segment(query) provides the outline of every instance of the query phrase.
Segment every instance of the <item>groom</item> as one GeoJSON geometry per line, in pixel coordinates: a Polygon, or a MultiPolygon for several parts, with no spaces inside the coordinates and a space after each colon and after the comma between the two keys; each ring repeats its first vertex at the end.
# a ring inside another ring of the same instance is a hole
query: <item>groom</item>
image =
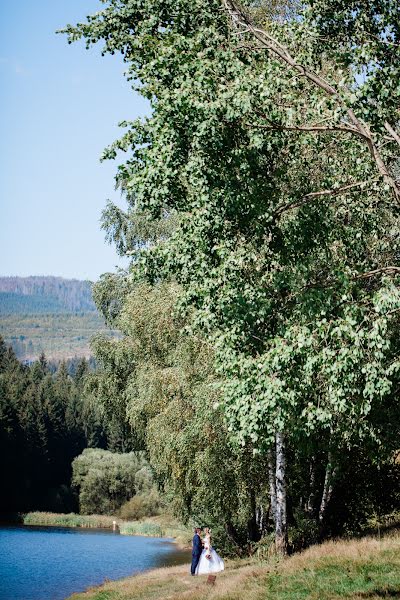
{"type": "Polygon", "coordinates": [[[202,543],[200,535],[201,533],[201,528],[194,528],[194,535],[192,543],[192,556],[191,571],[191,575],[194,576],[196,571],[197,566],[199,562],[202,551],[202,543]]]}

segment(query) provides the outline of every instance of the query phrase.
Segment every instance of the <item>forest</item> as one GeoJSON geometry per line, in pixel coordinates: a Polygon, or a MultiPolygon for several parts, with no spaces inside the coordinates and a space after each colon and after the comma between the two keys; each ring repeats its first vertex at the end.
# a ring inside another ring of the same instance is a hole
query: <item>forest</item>
{"type": "Polygon", "coordinates": [[[70,280],[59,277],[46,276],[10,277],[0,277],[0,314],[29,314],[69,312],[67,313],[95,311],[96,309],[92,299],[91,286],[89,281],[70,280]]]}
{"type": "Polygon", "coordinates": [[[114,337],[119,334],[105,325],[104,320],[96,311],[88,313],[36,314],[14,314],[0,315],[0,334],[13,349],[19,359],[28,362],[33,362],[43,353],[50,358],[58,361],[71,359],[76,356],[89,358],[92,353],[90,347],[91,338],[100,332],[114,337]]]}
{"type": "MultiPolygon", "coordinates": [[[[286,555],[321,540],[399,521],[400,497],[400,335],[400,182],[399,178],[400,22],[396,0],[353,3],[347,0],[265,1],[208,0],[106,0],[96,14],[62,31],[70,43],[83,39],[88,48],[99,43],[102,53],[122,56],[132,88],[150,102],[151,114],[145,118],[121,123],[122,135],[105,150],[102,159],[118,161],[115,183],[126,201],[126,210],[108,202],[101,222],[109,242],[131,262],[127,270],[104,274],[93,288],[94,302],[108,325],[122,334],[115,339],[99,333],[91,342],[97,370],[68,376],[61,364],[56,374],[48,375],[44,359],[24,368],[3,345],[1,385],[5,391],[2,416],[2,438],[20,462],[27,443],[38,449],[28,455],[48,481],[36,480],[37,489],[56,489],[72,476],[81,486],[87,462],[115,460],[100,452],[135,453],[131,463],[151,473],[151,485],[181,522],[211,526],[225,554],[248,555],[262,548],[286,555]],[[69,448],[59,454],[61,442],[52,446],[59,418],[50,416],[61,400],[69,448]],[[52,471],[53,451],[64,467],[52,471]]],[[[10,462],[8,476],[16,489],[28,481],[10,462]]],[[[135,488],[136,471],[125,480],[135,488]]],[[[33,503],[48,508],[32,491],[33,503]]]]}
{"type": "Polygon", "coordinates": [[[64,27],[69,43],[84,40],[88,48],[99,44],[102,53],[122,56],[132,88],[150,102],[150,116],[121,123],[122,135],[104,151],[103,160],[117,160],[115,181],[126,201],[125,211],[109,202],[103,213],[103,228],[121,255],[132,259],[128,270],[103,276],[94,288],[95,302],[109,324],[123,333],[121,341],[96,340],[93,347],[102,368],[91,387],[103,410],[131,426],[136,444],[144,446],[157,479],[180,517],[205,522],[238,551],[268,539],[282,555],[314,540],[357,530],[374,517],[379,518],[399,508],[399,450],[400,186],[399,175],[400,21],[395,0],[354,3],[346,0],[267,1],[203,0],[124,0],[108,2],[85,22],[64,27]]]}
{"type": "MultiPolygon", "coordinates": [[[[43,355],[29,366],[21,364],[10,347],[0,338],[0,445],[4,486],[0,501],[0,515],[14,515],[32,510],[73,511],[79,509],[79,495],[90,499],[100,485],[105,489],[104,476],[93,477],[93,471],[99,472],[99,454],[92,454],[90,464],[86,469],[84,478],[73,472],[73,460],[77,459],[75,471],[84,460],[83,450],[87,447],[103,449],[108,447],[108,452],[103,450],[105,458],[117,465],[124,460],[119,452],[125,448],[124,434],[114,420],[105,421],[100,410],[86,399],[83,391],[86,379],[93,370],[93,361],[82,358],[66,362],[50,363],[43,355]]],[[[131,471],[130,482],[145,462],[142,458],[139,467],[131,457],[130,466],[122,469],[119,475],[110,471],[107,477],[113,477],[115,486],[120,478],[122,483],[131,471]]],[[[114,496],[118,507],[136,493],[136,486],[121,483],[124,489],[114,496]]],[[[104,513],[98,500],[96,508],[99,513],[104,513]]],[[[81,503],[83,508],[87,508],[87,501],[81,503]]],[[[103,508],[107,500],[103,493],[103,508]]]]}

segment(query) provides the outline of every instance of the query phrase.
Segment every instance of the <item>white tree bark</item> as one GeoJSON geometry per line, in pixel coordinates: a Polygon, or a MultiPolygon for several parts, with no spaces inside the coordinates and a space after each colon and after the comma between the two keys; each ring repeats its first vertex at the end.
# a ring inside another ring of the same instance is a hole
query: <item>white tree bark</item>
{"type": "Polygon", "coordinates": [[[274,448],[271,448],[268,453],[268,479],[269,483],[270,503],[270,516],[275,526],[276,522],[276,464],[275,453],[274,448]]]}
{"type": "Polygon", "coordinates": [[[285,445],[284,435],[281,431],[276,434],[276,511],[275,534],[275,538],[276,550],[278,554],[287,554],[287,500],[286,477],[286,468],[285,445]]]}
{"type": "Polygon", "coordinates": [[[316,478],[316,461],[314,457],[312,457],[310,465],[310,486],[308,499],[306,505],[306,510],[310,516],[315,516],[315,512],[316,496],[315,492],[316,478]]]}

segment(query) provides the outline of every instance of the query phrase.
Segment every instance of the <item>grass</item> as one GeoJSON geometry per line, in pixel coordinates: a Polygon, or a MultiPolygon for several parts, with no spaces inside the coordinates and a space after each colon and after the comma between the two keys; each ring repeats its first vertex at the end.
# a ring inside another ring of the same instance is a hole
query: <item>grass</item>
{"type": "Polygon", "coordinates": [[[183,526],[179,522],[169,515],[161,515],[138,521],[124,521],[119,518],[111,516],[95,515],[79,515],[74,513],[66,514],[43,512],[29,512],[23,518],[24,525],[45,526],[76,527],[97,528],[112,528],[115,520],[122,535],[135,535],[155,537],[167,537],[174,538],[177,544],[186,548],[191,542],[192,534],[191,530],[183,526]]]}
{"type": "Polygon", "coordinates": [[[168,514],[164,514],[136,521],[124,521],[120,519],[118,522],[120,533],[124,535],[138,535],[154,537],[160,537],[173,538],[178,545],[182,547],[188,547],[191,543],[193,535],[192,530],[184,526],[168,514]]]}
{"type": "Polygon", "coordinates": [[[156,523],[136,521],[121,523],[119,527],[121,534],[126,535],[141,535],[155,537],[163,537],[163,532],[160,526],[156,523]]]}
{"type": "Polygon", "coordinates": [[[147,518],[146,520],[142,521],[143,524],[154,525],[158,526],[161,531],[161,537],[173,538],[177,544],[183,547],[187,547],[191,546],[193,534],[192,529],[183,525],[177,520],[169,514],[162,514],[157,516],[147,518]]]}
{"type": "Polygon", "coordinates": [[[189,577],[188,565],[155,570],[133,577],[114,582],[108,582],[97,588],[93,588],[84,593],[72,595],[70,600],[291,600],[378,600],[382,598],[400,598],[400,533],[397,532],[380,540],[372,537],[356,540],[330,542],[310,548],[302,553],[281,561],[271,558],[269,562],[263,564],[244,560],[227,562],[225,572],[218,574],[215,586],[208,586],[205,577],[189,577]]]}
{"type": "Polygon", "coordinates": [[[44,512],[29,512],[23,518],[23,522],[25,525],[48,526],[74,527],[93,528],[112,528],[116,517],[112,517],[101,515],[78,515],[74,513],[67,514],[63,514],[44,512]]]}

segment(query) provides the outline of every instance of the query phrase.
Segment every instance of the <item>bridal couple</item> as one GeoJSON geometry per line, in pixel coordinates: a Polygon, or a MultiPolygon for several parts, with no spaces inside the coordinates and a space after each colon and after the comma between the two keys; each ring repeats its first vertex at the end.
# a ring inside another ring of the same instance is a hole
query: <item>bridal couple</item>
{"type": "Polygon", "coordinates": [[[201,538],[202,532],[201,528],[196,527],[194,530],[192,553],[191,575],[202,575],[219,572],[224,570],[224,563],[223,561],[212,547],[211,542],[211,532],[209,528],[204,528],[204,535],[203,539],[201,538]]]}

